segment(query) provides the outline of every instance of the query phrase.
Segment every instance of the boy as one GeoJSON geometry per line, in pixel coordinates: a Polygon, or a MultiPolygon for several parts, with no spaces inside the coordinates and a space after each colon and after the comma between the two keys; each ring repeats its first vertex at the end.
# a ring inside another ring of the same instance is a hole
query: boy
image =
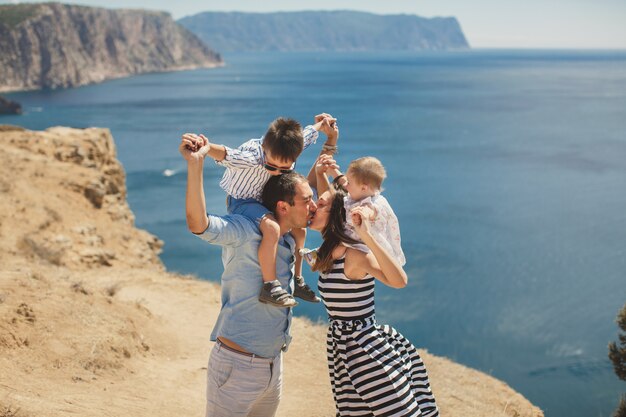
{"type": "Polygon", "coordinates": [[[306,235],[305,229],[295,229],[291,232],[296,243],[295,288],[293,296],[284,289],[276,278],[276,256],[279,237],[279,227],[271,212],[260,203],[262,189],[271,176],[285,174],[294,170],[296,160],[304,149],[317,140],[319,129],[328,135],[332,131],[331,124],[336,121],[328,114],[315,115],[315,124],[308,126],[303,130],[298,122],[292,119],[278,118],[272,122],[263,138],[249,140],[236,149],[210,143],[204,135],[185,134],[182,138],[188,140],[196,148],[208,146],[206,154],[214,159],[218,165],[224,166],[226,171],[219,185],[227,192],[227,209],[229,214],[240,214],[258,221],[263,236],[259,247],[258,256],[264,283],[259,298],[261,302],[280,307],[292,307],[297,305],[294,296],[310,302],[320,302],[320,300],[305,282],[301,275],[302,262],[298,251],[303,248],[306,235]]]}

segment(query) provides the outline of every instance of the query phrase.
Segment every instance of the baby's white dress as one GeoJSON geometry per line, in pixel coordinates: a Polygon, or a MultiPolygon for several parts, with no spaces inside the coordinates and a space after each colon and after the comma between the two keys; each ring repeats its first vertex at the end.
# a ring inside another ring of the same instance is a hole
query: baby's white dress
{"type": "MultiPolygon", "coordinates": [[[[345,228],[346,234],[356,240],[360,240],[354,228],[350,212],[353,208],[361,206],[368,206],[373,208],[376,213],[370,229],[374,237],[382,247],[386,249],[399,263],[402,267],[407,263],[401,247],[401,239],[398,219],[385,197],[378,193],[373,196],[356,201],[349,196],[344,199],[344,204],[346,211],[346,224],[345,228]]],[[[364,252],[370,251],[364,243],[348,245],[364,252]]]]}

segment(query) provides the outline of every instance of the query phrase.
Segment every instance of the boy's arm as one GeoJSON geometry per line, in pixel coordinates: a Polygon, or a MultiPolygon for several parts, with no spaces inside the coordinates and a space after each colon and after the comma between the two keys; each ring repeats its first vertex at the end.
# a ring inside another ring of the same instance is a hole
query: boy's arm
{"type": "MultiPolygon", "coordinates": [[[[196,148],[203,145],[209,147],[203,151],[204,156],[209,156],[218,162],[223,160],[226,155],[226,148],[224,145],[220,145],[212,143],[202,134],[198,135],[189,133],[183,134],[183,139],[185,139],[195,144],[196,144],[196,148]]],[[[199,149],[195,150],[198,151],[199,149]]]]}
{"type": "Polygon", "coordinates": [[[212,143],[204,135],[186,134],[182,137],[193,141],[205,143],[207,147],[203,155],[211,157],[219,165],[233,169],[244,169],[254,167],[260,165],[262,160],[261,156],[262,150],[259,142],[252,140],[245,143],[235,150],[224,145],[220,145],[212,143]]]}
{"type": "Polygon", "coordinates": [[[320,127],[318,123],[306,126],[303,130],[303,135],[304,145],[303,150],[308,148],[312,144],[316,143],[318,136],[319,138],[319,133],[320,127]]]}
{"type": "Polygon", "coordinates": [[[250,140],[239,147],[235,149],[220,145],[224,149],[217,152],[219,152],[220,159],[215,159],[217,164],[232,169],[244,169],[256,167],[262,164],[262,156],[263,152],[260,140],[250,140]]]}

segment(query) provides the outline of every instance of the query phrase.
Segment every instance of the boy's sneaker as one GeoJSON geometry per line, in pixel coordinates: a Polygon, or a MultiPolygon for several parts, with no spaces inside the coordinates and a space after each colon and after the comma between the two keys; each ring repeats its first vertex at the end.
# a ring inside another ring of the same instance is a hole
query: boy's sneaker
{"type": "Polygon", "coordinates": [[[258,298],[260,302],[268,304],[279,307],[293,307],[298,304],[294,297],[282,288],[278,280],[274,280],[263,284],[260,294],[258,298]]]}
{"type": "Polygon", "coordinates": [[[321,300],[315,293],[306,283],[302,276],[295,277],[294,297],[297,297],[309,302],[315,303],[319,303],[321,300]]]}

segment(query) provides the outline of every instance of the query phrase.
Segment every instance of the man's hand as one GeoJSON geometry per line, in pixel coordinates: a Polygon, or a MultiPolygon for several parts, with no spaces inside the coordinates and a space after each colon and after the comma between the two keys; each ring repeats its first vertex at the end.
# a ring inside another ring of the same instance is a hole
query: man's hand
{"type": "Polygon", "coordinates": [[[190,133],[185,133],[182,137],[181,143],[179,147],[179,150],[184,159],[190,162],[201,162],[209,152],[211,148],[211,145],[208,139],[203,135],[198,135],[190,133]]]}

